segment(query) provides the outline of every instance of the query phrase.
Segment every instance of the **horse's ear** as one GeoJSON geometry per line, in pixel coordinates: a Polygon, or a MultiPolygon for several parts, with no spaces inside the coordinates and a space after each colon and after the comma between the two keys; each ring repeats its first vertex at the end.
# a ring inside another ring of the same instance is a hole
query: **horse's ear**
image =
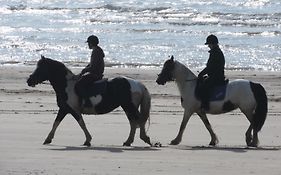
{"type": "Polygon", "coordinates": [[[173,61],[174,61],[174,56],[172,55],[170,59],[173,61]]]}
{"type": "Polygon", "coordinates": [[[42,55],[41,54],[41,59],[45,59],[46,58],[42,55]]]}

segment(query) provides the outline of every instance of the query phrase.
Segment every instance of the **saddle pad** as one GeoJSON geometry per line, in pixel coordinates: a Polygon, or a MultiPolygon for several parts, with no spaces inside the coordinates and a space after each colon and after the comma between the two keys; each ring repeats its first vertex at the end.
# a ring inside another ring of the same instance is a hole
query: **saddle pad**
{"type": "Polygon", "coordinates": [[[91,97],[94,96],[95,96],[99,94],[103,94],[106,90],[107,84],[107,79],[103,79],[98,81],[97,81],[93,83],[87,87],[87,92],[86,90],[87,96],[91,97]]]}
{"type": "Polygon", "coordinates": [[[212,91],[211,89],[210,96],[210,100],[208,101],[216,101],[223,100],[225,97],[226,92],[226,88],[227,84],[223,85],[217,86],[215,88],[214,87],[212,91]]]}

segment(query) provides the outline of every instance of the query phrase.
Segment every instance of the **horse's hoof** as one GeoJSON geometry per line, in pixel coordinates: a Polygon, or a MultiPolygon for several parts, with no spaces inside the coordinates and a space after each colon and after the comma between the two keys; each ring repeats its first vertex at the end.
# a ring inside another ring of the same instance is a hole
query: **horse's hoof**
{"type": "Polygon", "coordinates": [[[252,143],[246,145],[249,147],[256,147],[254,148],[258,147],[258,144],[256,144],[252,142],[252,143]]]}
{"type": "Polygon", "coordinates": [[[43,144],[44,145],[49,144],[53,141],[51,140],[45,140],[43,144]]]}
{"type": "Polygon", "coordinates": [[[124,142],[123,145],[124,146],[131,146],[131,143],[124,142]]]}
{"type": "Polygon", "coordinates": [[[90,147],[91,145],[91,143],[86,141],[83,145],[84,146],[90,147]]]}
{"type": "Polygon", "coordinates": [[[153,147],[162,147],[162,144],[160,142],[156,142],[151,145],[153,147]]]}
{"type": "Polygon", "coordinates": [[[247,138],[246,141],[247,146],[251,146],[252,142],[252,138],[247,138]]]}
{"type": "Polygon", "coordinates": [[[217,140],[213,141],[212,141],[208,144],[211,146],[215,146],[219,143],[218,142],[217,140]]]}
{"type": "Polygon", "coordinates": [[[176,140],[172,140],[170,144],[171,145],[178,145],[180,142],[176,140]]]}

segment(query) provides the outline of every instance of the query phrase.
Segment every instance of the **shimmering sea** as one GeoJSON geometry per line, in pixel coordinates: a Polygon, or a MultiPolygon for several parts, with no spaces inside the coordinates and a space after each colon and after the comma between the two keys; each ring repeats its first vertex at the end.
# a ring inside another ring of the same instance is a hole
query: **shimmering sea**
{"type": "Polygon", "coordinates": [[[206,37],[210,34],[215,34],[218,38],[226,59],[226,69],[233,70],[254,70],[281,71],[281,0],[180,0],[174,1],[160,0],[156,1],[152,0],[69,0],[0,0],[0,66],[11,65],[33,65],[43,55],[63,62],[72,66],[84,66],[89,60],[90,52],[85,41],[89,35],[94,34],[100,38],[100,45],[105,53],[106,66],[125,67],[159,67],[171,55],[191,68],[203,68],[208,58],[208,47],[204,45],[206,37]]]}

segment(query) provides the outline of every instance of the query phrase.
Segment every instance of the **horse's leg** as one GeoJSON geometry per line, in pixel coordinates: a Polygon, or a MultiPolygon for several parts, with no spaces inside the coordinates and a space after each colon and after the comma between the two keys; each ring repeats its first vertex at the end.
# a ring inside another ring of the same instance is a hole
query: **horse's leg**
{"type": "Polygon", "coordinates": [[[64,109],[60,108],[58,112],[57,116],[53,124],[53,126],[50,132],[45,140],[43,144],[47,144],[51,143],[54,136],[55,132],[57,128],[68,112],[64,109]]]}
{"type": "Polygon", "coordinates": [[[251,133],[253,128],[252,127],[251,123],[245,134],[246,142],[247,146],[251,146],[251,145],[253,138],[251,133]]]}
{"type": "Polygon", "coordinates": [[[255,132],[255,129],[253,132],[253,139],[251,144],[249,145],[253,147],[257,147],[259,143],[258,136],[258,132],[255,132]]]}
{"type": "Polygon", "coordinates": [[[134,139],[137,126],[137,121],[140,117],[140,113],[139,112],[133,103],[131,103],[122,105],[121,106],[125,112],[130,123],[130,132],[128,138],[123,144],[123,146],[130,146],[132,142],[133,144],[134,139]]]}
{"type": "Polygon", "coordinates": [[[141,124],[140,127],[140,137],[143,141],[151,146],[152,146],[149,136],[147,136],[145,128],[145,124],[141,124]]]}
{"type": "Polygon", "coordinates": [[[203,122],[205,126],[209,132],[211,136],[211,140],[209,144],[210,145],[215,146],[218,142],[217,136],[216,135],[213,130],[209,121],[206,115],[206,113],[198,112],[197,113],[203,122]]]}
{"type": "Polygon", "coordinates": [[[70,112],[72,115],[76,120],[80,126],[84,133],[86,138],[86,140],[83,145],[87,146],[91,146],[91,143],[90,143],[92,139],[92,137],[86,127],[86,125],[81,114],[79,113],[78,113],[72,109],[70,107],[70,112]]]}
{"type": "Polygon", "coordinates": [[[183,133],[190,118],[192,114],[193,113],[188,110],[184,110],[184,114],[182,122],[177,136],[174,140],[172,140],[170,144],[173,145],[177,145],[181,142],[183,133]]]}
{"type": "MultiPolygon", "coordinates": [[[[252,132],[253,128],[251,123],[253,118],[252,110],[245,109],[241,109],[240,107],[240,109],[244,114],[250,123],[250,125],[245,134],[246,140],[247,147],[248,146],[253,146],[253,139],[252,132]]],[[[257,140],[254,141],[257,143],[257,140]]],[[[256,138],[254,139],[257,139],[257,135],[256,138]]]]}
{"type": "Polygon", "coordinates": [[[134,121],[130,121],[130,131],[129,135],[127,139],[123,144],[123,146],[131,146],[132,142],[133,144],[134,139],[137,126],[136,122],[134,121]]]}

